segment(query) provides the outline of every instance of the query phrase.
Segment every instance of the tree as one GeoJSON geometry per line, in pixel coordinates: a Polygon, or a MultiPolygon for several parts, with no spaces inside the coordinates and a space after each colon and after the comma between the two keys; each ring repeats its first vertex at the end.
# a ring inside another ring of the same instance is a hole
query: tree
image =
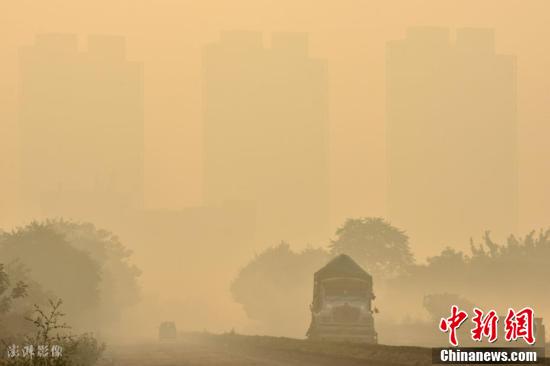
{"type": "Polygon", "coordinates": [[[139,300],[140,292],[138,281],[141,271],[134,265],[129,262],[133,251],[128,249],[122,244],[117,236],[106,230],[99,229],[90,223],[77,223],[64,220],[48,220],[47,225],[63,235],[74,248],[87,252],[98,265],[101,272],[101,281],[99,285],[101,314],[101,318],[106,322],[116,320],[123,310],[129,306],[136,304],[139,300]]]}
{"type": "Polygon", "coordinates": [[[27,292],[27,284],[21,281],[17,281],[13,287],[12,285],[12,281],[7,273],[4,268],[4,264],[0,264],[0,315],[7,313],[11,308],[14,300],[22,298],[26,296],[27,292]]]}
{"type": "Polygon", "coordinates": [[[45,290],[65,299],[71,314],[77,314],[82,320],[86,320],[97,307],[100,300],[99,286],[101,279],[100,268],[87,252],[73,247],[64,236],[48,224],[35,222],[9,233],[4,233],[0,238],[0,256],[5,260],[13,261],[20,260],[30,271],[32,278],[38,280],[45,290]]]}
{"type": "Polygon", "coordinates": [[[0,339],[4,338],[16,332],[25,331],[25,323],[21,318],[21,310],[28,310],[23,300],[28,299],[29,288],[28,284],[15,277],[10,271],[8,266],[0,263],[0,339]]]}
{"type": "MultiPolygon", "coordinates": [[[[52,297],[62,297],[65,301],[66,307],[73,318],[72,322],[79,326],[98,325],[98,321],[110,324],[129,306],[138,302],[140,289],[138,283],[140,272],[130,261],[132,252],[122,245],[117,236],[109,231],[98,229],[91,223],[80,223],[63,220],[48,220],[44,222],[35,222],[9,233],[0,233],[0,255],[7,260],[16,261],[12,268],[26,282],[33,284],[30,278],[39,281],[44,291],[49,292],[47,297],[39,291],[32,291],[42,298],[52,297]],[[77,315],[82,319],[73,319],[77,315]]],[[[36,303],[41,303],[40,299],[35,299],[36,303]]]]}
{"type": "Polygon", "coordinates": [[[306,330],[310,315],[308,305],[312,301],[313,273],[322,267],[327,262],[329,255],[325,250],[321,249],[308,248],[300,252],[292,251],[289,244],[283,242],[278,245],[268,248],[254,258],[241,270],[231,286],[231,291],[235,300],[242,305],[245,312],[249,318],[255,320],[259,323],[260,331],[274,334],[292,336],[303,336],[306,330]]]}
{"type": "Polygon", "coordinates": [[[342,254],[347,254],[367,268],[364,268],[375,276],[388,277],[392,277],[407,272],[410,267],[414,264],[414,258],[409,246],[408,237],[405,232],[393,226],[382,218],[372,217],[362,218],[348,219],[336,232],[337,239],[331,241],[330,247],[333,255],[342,254]]]}

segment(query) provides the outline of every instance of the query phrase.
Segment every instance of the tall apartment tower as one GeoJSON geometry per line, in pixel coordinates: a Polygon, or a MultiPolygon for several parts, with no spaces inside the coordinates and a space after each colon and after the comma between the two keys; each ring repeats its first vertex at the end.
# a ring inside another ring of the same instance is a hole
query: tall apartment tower
{"type": "MultiPolygon", "coordinates": [[[[0,126],[0,170],[2,173],[2,182],[0,185],[0,228],[6,228],[18,225],[19,214],[18,189],[19,184],[18,173],[18,162],[17,158],[18,153],[17,146],[18,145],[16,115],[16,99],[15,86],[4,83],[7,85],[0,85],[0,126]]],[[[0,75],[0,78],[6,79],[4,75],[0,75]]]]}
{"type": "Polygon", "coordinates": [[[125,51],[125,39],[117,36],[88,36],[86,51],[79,51],[77,36],[60,34],[39,35],[34,45],[20,49],[20,109],[19,118],[21,142],[21,196],[33,214],[80,217],[114,208],[141,207],[143,199],[144,134],[143,89],[143,72],[141,63],[127,61],[125,51]]]}
{"type": "Polygon", "coordinates": [[[218,204],[225,201],[247,201],[255,205],[257,218],[256,237],[261,240],[289,240],[300,243],[313,242],[327,238],[329,217],[328,202],[328,89],[326,61],[309,57],[307,35],[299,33],[274,33],[269,47],[264,46],[262,34],[254,32],[224,32],[219,41],[205,47],[203,54],[204,150],[205,165],[204,186],[205,201],[209,204],[218,204]]]}
{"type": "Polygon", "coordinates": [[[387,47],[387,153],[389,168],[388,187],[389,215],[393,223],[407,230],[415,243],[446,244],[466,244],[469,237],[480,238],[486,229],[502,237],[515,232],[518,219],[518,174],[516,64],[515,56],[495,54],[494,31],[487,29],[458,29],[453,40],[448,29],[434,28],[415,28],[409,30],[405,39],[390,42],[387,47]]]}

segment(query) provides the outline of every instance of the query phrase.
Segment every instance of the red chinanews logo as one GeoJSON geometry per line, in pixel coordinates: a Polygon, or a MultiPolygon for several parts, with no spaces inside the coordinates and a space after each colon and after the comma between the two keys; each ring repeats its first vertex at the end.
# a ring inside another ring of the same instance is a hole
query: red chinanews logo
{"type": "MultiPolygon", "coordinates": [[[[534,310],[528,306],[518,311],[510,308],[504,321],[504,326],[505,340],[509,342],[521,339],[530,345],[535,344],[534,329],[534,310]]],[[[494,342],[498,339],[498,324],[499,318],[497,312],[493,310],[486,312],[477,308],[473,308],[474,316],[472,319],[474,326],[470,331],[471,339],[478,342],[482,341],[485,336],[490,344],[494,342]]],[[[458,342],[457,331],[469,316],[466,312],[453,305],[451,308],[451,315],[447,318],[441,318],[439,325],[439,329],[445,333],[449,333],[449,343],[454,346],[458,346],[458,342]]]]}

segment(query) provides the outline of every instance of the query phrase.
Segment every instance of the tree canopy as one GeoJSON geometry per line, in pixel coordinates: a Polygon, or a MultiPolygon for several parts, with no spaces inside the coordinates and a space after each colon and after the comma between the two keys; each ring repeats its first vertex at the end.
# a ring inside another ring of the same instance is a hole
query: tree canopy
{"type": "Polygon", "coordinates": [[[336,234],[336,239],[332,240],[330,246],[332,254],[348,254],[359,263],[364,266],[366,270],[376,276],[391,277],[404,273],[414,264],[414,258],[409,246],[408,237],[404,231],[393,226],[382,218],[374,217],[368,217],[366,218],[352,218],[345,221],[344,225],[337,229],[336,234]]]}
{"type": "Polygon", "coordinates": [[[258,321],[263,328],[279,334],[291,334],[295,336],[303,336],[306,328],[309,312],[308,305],[312,301],[313,273],[326,264],[329,256],[325,250],[309,248],[299,252],[291,250],[290,245],[283,242],[278,245],[266,249],[250,261],[238,274],[231,287],[231,291],[235,300],[242,305],[249,318],[258,321]]]}
{"type": "Polygon", "coordinates": [[[27,283],[31,284],[30,291],[35,303],[43,302],[46,295],[64,299],[66,312],[76,326],[97,326],[99,321],[108,323],[115,319],[124,308],[137,302],[139,297],[138,277],[141,271],[129,263],[131,252],[122,245],[116,236],[107,231],[98,229],[90,223],[78,223],[61,220],[50,220],[43,222],[34,222],[10,232],[0,232],[0,257],[10,263],[13,271],[27,283]]]}

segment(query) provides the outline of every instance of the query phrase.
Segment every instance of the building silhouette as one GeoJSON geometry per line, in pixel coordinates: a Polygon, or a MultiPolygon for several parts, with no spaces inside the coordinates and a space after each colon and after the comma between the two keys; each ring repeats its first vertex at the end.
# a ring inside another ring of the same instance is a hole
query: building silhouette
{"type": "Polygon", "coordinates": [[[12,85],[0,86],[0,117],[0,171],[2,171],[2,182],[0,192],[0,227],[6,227],[13,226],[17,223],[18,215],[18,161],[12,157],[17,156],[17,133],[16,123],[15,110],[16,98],[15,87],[12,85]]]}
{"type": "Polygon", "coordinates": [[[79,51],[77,36],[68,34],[45,34],[37,37],[34,45],[22,48],[20,52],[20,101],[19,122],[21,141],[21,193],[30,214],[37,215],[61,215],[68,217],[88,216],[91,212],[98,214],[112,208],[140,208],[143,200],[144,130],[143,99],[143,73],[141,64],[126,59],[124,38],[115,36],[88,36],[86,51],[79,51]]]}
{"type": "Polygon", "coordinates": [[[389,215],[393,223],[407,230],[416,243],[466,244],[469,237],[480,237],[486,229],[503,236],[516,232],[518,210],[518,175],[516,77],[516,61],[514,56],[495,54],[494,31],[489,29],[458,29],[453,40],[448,29],[438,28],[414,28],[409,30],[405,39],[389,42],[387,48],[387,155],[389,167],[388,186],[389,215]]]}
{"type": "Polygon", "coordinates": [[[299,33],[274,33],[269,47],[265,46],[261,32],[223,32],[220,40],[206,46],[203,53],[204,153],[204,195],[206,203],[215,205],[225,201],[247,201],[255,204],[257,215],[256,233],[259,240],[290,240],[305,243],[327,238],[328,214],[328,87],[326,61],[309,57],[307,35],[299,33]]]}

